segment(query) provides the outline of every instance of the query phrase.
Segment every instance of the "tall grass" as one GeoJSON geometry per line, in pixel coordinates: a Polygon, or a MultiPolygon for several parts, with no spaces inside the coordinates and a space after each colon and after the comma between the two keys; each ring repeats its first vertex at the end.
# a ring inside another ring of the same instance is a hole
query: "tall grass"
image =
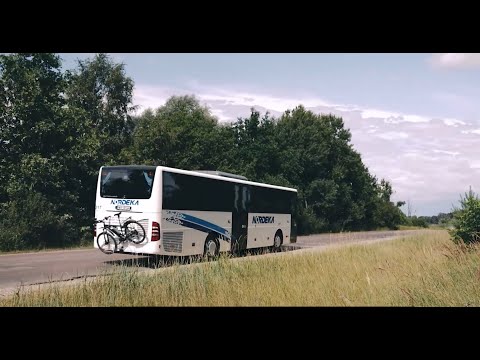
{"type": "Polygon", "coordinates": [[[40,291],[22,291],[0,302],[1,306],[321,306],[480,306],[480,247],[461,247],[452,243],[446,231],[432,231],[424,235],[368,245],[355,245],[323,251],[289,252],[273,256],[262,256],[238,260],[223,258],[216,261],[186,266],[179,265],[145,274],[137,269],[121,267],[108,276],[102,276],[93,281],[66,287],[56,285],[40,291]]]}

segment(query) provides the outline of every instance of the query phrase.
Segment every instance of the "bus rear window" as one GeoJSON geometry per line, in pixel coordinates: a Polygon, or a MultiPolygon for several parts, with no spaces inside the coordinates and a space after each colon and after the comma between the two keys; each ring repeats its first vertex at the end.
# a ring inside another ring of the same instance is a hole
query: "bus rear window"
{"type": "Polygon", "coordinates": [[[119,167],[111,168],[106,167],[102,169],[101,175],[100,192],[101,197],[114,198],[149,199],[151,195],[152,187],[155,174],[155,170],[151,169],[131,168],[117,168],[119,167]]]}

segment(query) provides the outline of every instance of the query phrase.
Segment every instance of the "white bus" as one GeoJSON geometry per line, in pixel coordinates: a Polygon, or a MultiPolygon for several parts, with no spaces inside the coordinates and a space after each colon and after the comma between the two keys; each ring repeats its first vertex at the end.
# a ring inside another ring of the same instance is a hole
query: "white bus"
{"type": "MultiPolygon", "coordinates": [[[[146,237],[142,243],[120,243],[116,252],[132,254],[150,254],[176,256],[189,256],[194,255],[215,256],[222,252],[239,252],[246,249],[269,247],[277,249],[282,245],[296,242],[293,213],[296,202],[297,189],[283,187],[249,181],[240,176],[214,171],[190,171],[160,166],[124,165],[126,166],[104,166],[100,168],[97,186],[95,218],[100,219],[111,216],[112,225],[119,221],[113,214],[122,211],[120,218],[122,222],[129,217],[141,223],[145,229],[146,237]]],[[[95,234],[101,234],[103,224],[95,224],[95,234]]],[[[99,247],[94,238],[94,248],[99,247]]]]}

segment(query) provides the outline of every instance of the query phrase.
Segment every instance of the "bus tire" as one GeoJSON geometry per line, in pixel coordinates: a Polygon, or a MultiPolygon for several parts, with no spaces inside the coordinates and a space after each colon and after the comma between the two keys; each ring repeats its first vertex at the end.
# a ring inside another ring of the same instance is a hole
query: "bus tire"
{"type": "Polygon", "coordinates": [[[283,243],[283,234],[281,230],[279,228],[275,234],[274,238],[274,242],[272,248],[275,251],[280,251],[281,247],[283,243]]]}
{"type": "Polygon", "coordinates": [[[204,256],[208,258],[213,258],[218,256],[220,248],[219,243],[215,236],[211,234],[206,238],[204,248],[204,256]]]}

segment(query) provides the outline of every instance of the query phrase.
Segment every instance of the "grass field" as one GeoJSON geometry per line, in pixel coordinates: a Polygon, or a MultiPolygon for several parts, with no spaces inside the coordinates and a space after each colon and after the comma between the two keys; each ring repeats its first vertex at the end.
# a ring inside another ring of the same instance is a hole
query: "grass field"
{"type": "Polygon", "coordinates": [[[221,258],[217,261],[166,268],[146,274],[136,269],[120,267],[111,275],[69,286],[53,285],[40,291],[20,291],[16,294],[0,301],[0,306],[231,306],[480,306],[480,246],[467,248],[454,245],[449,239],[448,232],[439,230],[420,236],[366,245],[353,245],[322,251],[293,251],[272,256],[266,255],[236,259],[221,258]]]}

